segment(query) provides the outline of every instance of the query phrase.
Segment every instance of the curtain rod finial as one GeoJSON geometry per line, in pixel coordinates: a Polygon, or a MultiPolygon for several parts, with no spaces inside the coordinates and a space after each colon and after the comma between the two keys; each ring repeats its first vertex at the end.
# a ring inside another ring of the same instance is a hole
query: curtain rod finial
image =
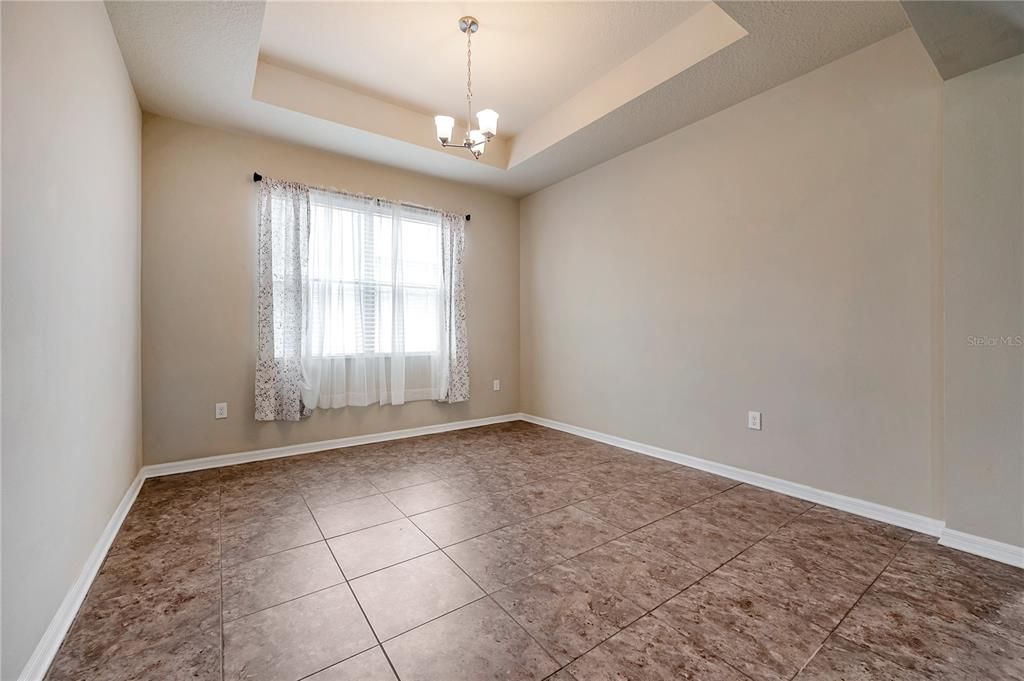
{"type": "Polygon", "coordinates": [[[259,182],[263,179],[261,174],[257,172],[253,172],[253,181],[255,182],[259,182]]]}
{"type": "Polygon", "coordinates": [[[465,219],[467,222],[471,220],[471,214],[466,214],[465,217],[465,219]]]}

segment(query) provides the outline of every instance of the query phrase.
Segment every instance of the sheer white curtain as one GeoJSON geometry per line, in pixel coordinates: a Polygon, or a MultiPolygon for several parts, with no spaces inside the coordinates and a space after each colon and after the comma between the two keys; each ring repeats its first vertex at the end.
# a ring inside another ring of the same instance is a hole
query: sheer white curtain
{"type": "Polygon", "coordinates": [[[260,187],[258,263],[258,351],[256,375],[256,419],[261,420],[298,420],[311,414],[313,409],[389,404],[428,399],[455,403],[469,399],[469,360],[463,273],[465,221],[460,215],[264,178],[260,187]]]}
{"type": "Polygon", "coordinates": [[[352,195],[310,190],[309,276],[304,305],[302,364],[304,380],[302,395],[304,404],[316,408],[364,406],[374,403],[399,405],[411,400],[447,399],[449,379],[444,257],[444,215],[439,212],[352,195]]]}

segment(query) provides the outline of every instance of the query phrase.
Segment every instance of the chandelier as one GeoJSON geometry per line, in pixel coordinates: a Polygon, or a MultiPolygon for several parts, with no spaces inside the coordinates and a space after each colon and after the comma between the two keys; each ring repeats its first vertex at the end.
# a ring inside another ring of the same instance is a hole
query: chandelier
{"type": "Polygon", "coordinates": [[[471,46],[472,34],[478,31],[480,22],[473,16],[464,16],[459,21],[459,28],[467,37],[467,79],[466,84],[467,116],[466,135],[461,143],[455,143],[451,141],[455,120],[450,116],[439,115],[435,117],[436,136],[442,147],[459,147],[469,150],[477,160],[483,153],[487,142],[495,136],[499,114],[490,108],[477,112],[478,128],[473,129],[472,124],[473,117],[472,108],[471,46]]]}

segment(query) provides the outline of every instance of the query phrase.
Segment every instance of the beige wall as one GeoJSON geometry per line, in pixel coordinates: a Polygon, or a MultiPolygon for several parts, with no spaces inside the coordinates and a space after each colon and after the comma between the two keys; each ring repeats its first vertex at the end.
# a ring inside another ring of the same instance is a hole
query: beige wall
{"type": "Polygon", "coordinates": [[[146,114],[143,127],[143,427],[146,463],[155,463],[517,412],[519,403],[519,250],[517,201],[476,188],[257,137],[229,133],[146,114]],[[251,178],[255,170],[269,176],[425,204],[473,214],[467,229],[467,291],[471,364],[471,399],[467,404],[445,405],[422,400],[399,407],[375,406],[316,412],[310,419],[297,423],[258,423],[254,421],[256,188],[251,178]],[[229,419],[214,420],[214,404],[221,401],[229,402],[229,419]],[[502,380],[502,390],[494,393],[490,383],[496,378],[502,380]]]}
{"type": "Polygon", "coordinates": [[[987,338],[1024,336],[1024,129],[1024,55],[946,81],[944,95],[944,252],[946,379],[945,445],[947,458],[946,520],[949,528],[1024,547],[1024,347],[987,338]]]}
{"type": "Polygon", "coordinates": [[[140,113],[103,3],[3,3],[2,7],[3,153],[2,316],[3,338],[2,623],[3,679],[16,679],[140,467],[140,228],[139,223],[140,113]]]}
{"type": "Polygon", "coordinates": [[[915,35],[909,30],[528,197],[521,204],[521,295],[523,411],[926,515],[938,516],[937,458],[941,402],[932,398],[941,383],[939,278],[941,82],[915,35]],[[747,410],[763,411],[762,432],[746,428],[747,410]]]}

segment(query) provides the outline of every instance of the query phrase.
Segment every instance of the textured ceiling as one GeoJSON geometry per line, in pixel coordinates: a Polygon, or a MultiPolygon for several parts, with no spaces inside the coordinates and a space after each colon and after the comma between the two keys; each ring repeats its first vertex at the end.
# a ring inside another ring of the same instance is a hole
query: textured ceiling
{"type": "MultiPolygon", "coordinates": [[[[203,124],[261,134],[437,176],[478,184],[515,196],[528,194],[814,69],[910,26],[898,2],[718,2],[718,6],[749,33],[686,69],[507,169],[446,152],[394,136],[337,122],[346,112],[333,116],[312,115],[254,99],[253,93],[265,7],[263,2],[112,2],[106,4],[140,103],[146,111],[203,124]]],[[[309,78],[310,87],[332,88],[329,82],[309,78]]],[[[541,12],[549,3],[526,4],[530,13],[541,12]]],[[[388,79],[390,71],[377,71],[375,79],[388,79]]],[[[546,70],[558,72],[560,63],[550,63],[546,70]]],[[[412,130],[417,139],[433,132],[412,130]]],[[[630,51],[619,46],[618,57],[630,51]]],[[[578,83],[586,79],[577,72],[578,83]]]]}
{"type": "Polygon", "coordinates": [[[1008,58],[1024,53],[1024,2],[1018,1],[950,1],[915,0],[902,2],[913,26],[943,79],[948,79],[1008,58]]]}
{"type": "Polygon", "coordinates": [[[479,19],[481,27],[473,40],[473,88],[476,107],[497,109],[503,134],[517,134],[538,117],[643,48],[707,4],[700,2],[524,2],[449,3],[269,2],[264,17],[259,57],[270,63],[327,79],[354,90],[430,114],[465,115],[466,42],[456,23],[468,11],[479,19]]]}

